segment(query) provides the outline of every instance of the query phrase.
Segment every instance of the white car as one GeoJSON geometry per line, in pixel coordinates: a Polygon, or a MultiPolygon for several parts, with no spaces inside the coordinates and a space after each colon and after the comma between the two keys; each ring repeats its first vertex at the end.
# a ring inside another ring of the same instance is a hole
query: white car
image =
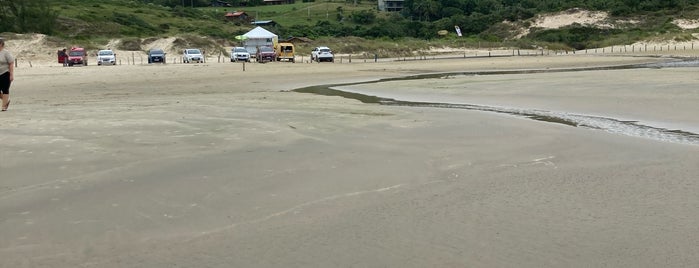
{"type": "Polygon", "coordinates": [[[111,50],[99,50],[97,54],[97,64],[100,65],[115,65],[116,63],[116,54],[111,50]]]}
{"type": "Polygon", "coordinates": [[[204,58],[200,50],[198,49],[185,49],[183,52],[183,63],[187,63],[196,62],[200,63],[204,62],[204,58]]]}
{"type": "Polygon", "coordinates": [[[242,61],[249,62],[251,61],[250,57],[250,53],[243,47],[234,47],[233,49],[232,47],[230,58],[232,63],[233,62],[242,61]]]}
{"type": "Polygon", "coordinates": [[[311,56],[311,60],[316,60],[314,61],[320,62],[325,61],[334,62],[334,56],[330,48],[323,46],[319,47],[315,47],[312,51],[311,56]]]}

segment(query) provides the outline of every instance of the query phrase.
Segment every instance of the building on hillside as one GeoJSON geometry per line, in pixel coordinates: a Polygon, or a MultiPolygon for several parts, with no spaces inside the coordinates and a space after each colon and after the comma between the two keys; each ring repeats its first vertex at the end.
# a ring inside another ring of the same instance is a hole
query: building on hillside
{"type": "Polygon", "coordinates": [[[267,5],[275,5],[290,4],[294,4],[295,2],[295,0],[263,0],[264,4],[267,5]]]}
{"type": "Polygon", "coordinates": [[[307,43],[311,43],[313,40],[309,38],[305,37],[290,37],[284,40],[280,40],[280,42],[292,43],[296,45],[296,44],[307,43]]]}
{"type": "Polygon", "coordinates": [[[230,21],[239,22],[249,22],[253,21],[253,17],[249,16],[246,12],[242,11],[235,11],[233,12],[229,12],[224,15],[226,19],[226,20],[230,21]]]}
{"type": "Polygon", "coordinates": [[[273,27],[277,25],[277,24],[275,21],[271,20],[255,20],[251,21],[251,24],[258,26],[271,26],[273,27]]]}
{"type": "Polygon", "coordinates": [[[394,12],[398,12],[402,11],[404,4],[404,0],[378,0],[378,9],[381,11],[394,12]]]}
{"type": "Polygon", "coordinates": [[[229,3],[224,1],[216,0],[212,0],[211,2],[211,6],[214,7],[230,7],[233,6],[229,3]]]}

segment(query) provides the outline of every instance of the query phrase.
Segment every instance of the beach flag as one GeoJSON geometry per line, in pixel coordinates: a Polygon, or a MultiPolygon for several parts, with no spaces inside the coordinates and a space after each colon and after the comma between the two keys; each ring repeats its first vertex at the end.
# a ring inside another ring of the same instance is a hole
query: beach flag
{"type": "Polygon", "coordinates": [[[457,36],[461,37],[462,35],[460,28],[457,24],[455,27],[455,28],[457,35],[457,36]]]}

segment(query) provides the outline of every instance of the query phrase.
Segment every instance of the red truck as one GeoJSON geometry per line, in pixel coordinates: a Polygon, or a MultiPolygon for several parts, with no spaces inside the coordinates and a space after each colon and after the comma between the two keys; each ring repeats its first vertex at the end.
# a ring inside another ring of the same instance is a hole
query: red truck
{"type": "Polygon", "coordinates": [[[259,47],[257,50],[256,57],[256,61],[261,63],[274,61],[275,60],[277,56],[275,51],[272,47],[266,46],[262,46],[264,47],[259,47]]]}
{"type": "Polygon", "coordinates": [[[80,64],[86,66],[88,65],[88,59],[87,54],[84,48],[76,47],[72,47],[68,53],[67,62],[68,66],[72,66],[78,64],[80,64]]]}

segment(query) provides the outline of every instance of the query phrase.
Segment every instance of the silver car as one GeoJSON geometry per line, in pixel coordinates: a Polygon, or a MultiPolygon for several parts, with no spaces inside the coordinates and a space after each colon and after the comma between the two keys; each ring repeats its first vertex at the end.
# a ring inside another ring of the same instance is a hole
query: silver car
{"type": "Polygon", "coordinates": [[[183,63],[188,63],[195,62],[200,63],[204,62],[204,58],[202,52],[198,49],[185,49],[183,52],[183,63]]]}
{"type": "Polygon", "coordinates": [[[116,63],[116,54],[111,50],[99,50],[97,54],[97,64],[100,65],[115,65],[116,63]]]}

